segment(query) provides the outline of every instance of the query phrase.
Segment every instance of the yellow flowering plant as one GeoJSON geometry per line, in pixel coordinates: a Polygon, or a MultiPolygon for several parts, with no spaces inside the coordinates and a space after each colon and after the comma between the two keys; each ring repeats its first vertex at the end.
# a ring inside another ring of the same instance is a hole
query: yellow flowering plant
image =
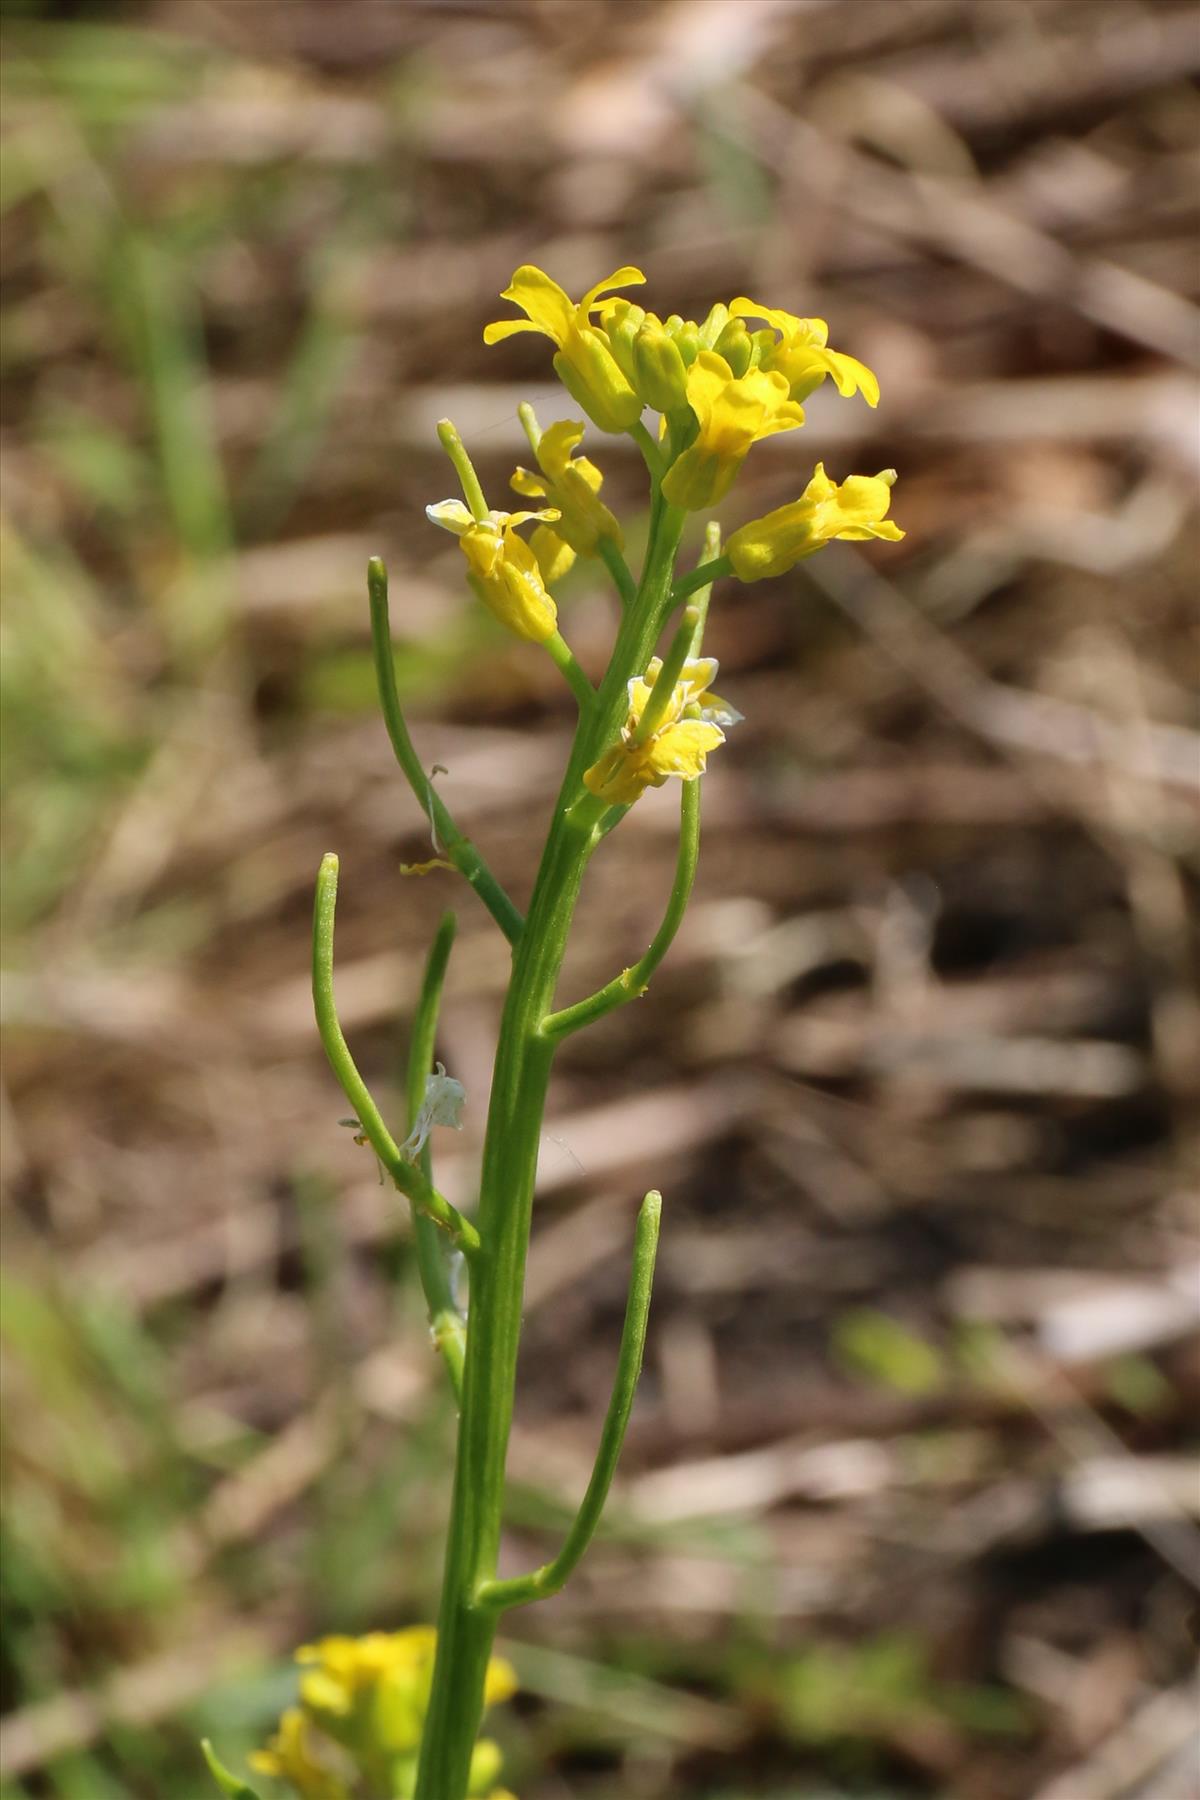
{"type": "MultiPolygon", "coordinates": [[[[300,1800],[412,1800],[417,1777],[417,1764],[432,1676],[437,1633],[425,1626],[390,1633],[374,1632],[359,1638],[332,1636],[297,1650],[295,1660],[302,1667],[298,1703],[285,1710],[267,1744],[249,1758],[251,1769],[279,1784],[300,1800]]],[[[465,1790],[471,1800],[514,1800],[508,1791],[495,1785],[502,1757],[496,1742],[482,1737],[474,1744],[465,1790]]],[[[493,1656],[486,1665],[483,1698],[485,1708],[509,1699],[516,1690],[516,1674],[505,1660],[493,1656]]],[[[254,1792],[228,1772],[206,1744],[209,1766],[223,1790],[243,1800],[254,1792]]]]}
{"type": "MultiPolygon", "coordinates": [[[[437,428],[462,494],[428,507],[429,521],[457,537],[471,589],[507,630],[550,655],[575,697],[577,724],[530,896],[522,911],[456,823],[415,751],[397,694],[384,564],[372,558],[366,578],[381,712],[397,761],[429,823],[435,856],[418,870],[449,869],[465,878],[510,944],[512,961],[495,1054],[477,1202],[469,1217],[440,1193],[433,1176],[432,1133],[458,1124],[464,1089],[435,1059],[438,1006],[456,924],[447,913],[432,947],[411,1029],[405,1114],[395,1134],[359,1072],[338,1020],[332,976],[338,858],[326,855],[317,878],[312,969],[317,1026],[333,1072],[351,1105],[356,1133],[411,1208],[416,1256],[432,1332],[458,1406],[457,1448],[438,1627],[322,1641],[300,1651],[300,1697],[253,1760],[253,1772],[304,1800],[503,1800],[496,1743],[478,1736],[484,1709],[513,1692],[513,1671],[491,1653],[499,1621],[510,1610],[557,1592],[588,1548],[613,1479],[641,1367],[661,1209],[657,1190],[644,1196],[635,1227],[630,1288],[612,1392],[590,1480],[558,1553],[530,1573],[500,1576],[498,1567],[534,1181],[548,1082],[556,1050],[568,1037],[644,992],[675,937],[692,889],[699,849],[701,776],[741,715],[712,689],[718,666],[702,647],[713,582],[778,577],[834,539],[901,538],[889,512],[894,471],[833,481],[819,464],[795,500],[736,528],[723,551],[719,524],[709,520],[696,566],[678,567],[687,521],[725,498],[758,440],[804,426],[803,401],[827,378],[841,395],[878,403],[876,377],[858,360],[829,346],[826,324],[739,297],[714,304],[702,322],[652,313],[614,290],[644,283],[642,271],[624,266],[575,301],[545,272],[526,264],[503,293],[524,314],[487,325],[487,344],[529,331],[551,339],[554,367],[573,404],[603,433],[627,433],[640,449],[649,481],[649,533],[639,573],[629,568],[620,523],[603,498],[603,469],[581,452],[586,420],[569,415],[542,428],[528,404],[518,410],[535,467],[516,467],[510,485],[529,508],[511,511],[490,506],[460,435],[448,420],[437,428]],[[560,1007],[556,991],[576,902],[591,857],[647,789],[679,782],[680,826],[675,872],[660,926],[641,956],[591,995],[560,1007]],[[577,558],[599,562],[614,586],[619,615],[605,668],[583,669],[560,631],[556,588],[577,558]]],[[[260,1799],[208,1749],[210,1770],[234,1800],[260,1799]]]]}

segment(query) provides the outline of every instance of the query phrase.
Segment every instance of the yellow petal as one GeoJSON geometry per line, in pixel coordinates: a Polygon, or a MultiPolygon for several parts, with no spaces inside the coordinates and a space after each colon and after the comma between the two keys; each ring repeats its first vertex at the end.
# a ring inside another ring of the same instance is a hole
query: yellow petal
{"type": "Polygon", "coordinates": [[[722,357],[709,350],[701,350],[687,373],[687,399],[700,425],[702,434],[716,407],[721,400],[733,378],[732,371],[722,357]]]}
{"type": "Polygon", "coordinates": [[[747,318],[761,318],[785,337],[792,335],[802,327],[803,322],[799,317],[784,310],[766,307],[744,296],[739,296],[729,303],[729,311],[734,317],[747,318]]]}
{"type": "Polygon", "coordinates": [[[859,391],[872,409],[878,405],[880,392],[878,380],[873,371],[857,359],[842,352],[826,350],[820,359],[826,364],[841,397],[850,397],[859,391]]]}
{"type": "Polygon", "coordinates": [[[800,427],[805,423],[805,416],[802,406],[792,400],[784,400],[775,413],[764,419],[756,434],[756,441],[768,436],[800,427]]]}
{"type": "Polygon", "coordinates": [[[863,526],[876,524],[888,510],[891,497],[891,485],[879,477],[851,476],[837,490],[838,514],[847,527],[855,525],[863,526]]]}
{"type": "Polygon", "coordinates": [[[813,475],[804,492],[802,499],[815,504],[827,500],[837,492],[837,486],[827,474],[823,462],[818,462],[813,475]]]}
{"type": "Polygon", "coordinates": [[[545,331],[541,325],[531,320],[511,320],[492,322],[485,326],[483,336],[484,344],[490,346],[519,333],[532,332],[549,336],[554,334],[545,331]]]}
{"type": "Polygon", "coordinates": [[[322,1670],[315,1670],[302,1677],[300,1684],[300,1695],[304,1705],[314,1711],[332,1714],[339,1717],[346,1716],[351,1712],[353,1704],[351,1684],[322,1670]]]}
{"type": "Polygon", "coordinates": [[[426,515],[430,522],[459,536],[471,528],[475,521],[470,511],[460,499],[446,499],[448,500],[426,506],[426,515]]]}
{"type": "Polygon", "coordinates": [[[513,490],[524,497],[546,497],[547,489],[544,478],[518,465],[510,479],[510,485],[513,490]]]}
{"type": "Polygon", "coordinates": [[[553,422],[543,433],[538,445],[537,456],[540,465],[552,481],[558,481],[571,459],[572,453],[584,436],[584,427],[581,421],[565,420],[553,422]]]}
{"type": "Polygon", "coordinates": [[[648,747],[647,760],[659,784],[670,775],[693,780],[705,770],[707,754],[725,741],[724,734],[716,724],[701,720],[681,720],[658,733],[648,747]]]}
{"type": "Polygon", "coordinates": [[[576,560],[576,553],[570,545],[547,526],[538,526],[531,536],[530,543],[543,583],[548,587],[553,587],[564,577],[576,560]]]}
{"type": "Polygon", "coordinates": [[[643,755],[622,743],[617,743],[604,752],[595,764],[585,771],[583,778],[585,786],[594,794],[611,805],[627,805],[633,803],[653,780],[652,772],[647,768],[643,755]]]}
{"type": "Polygon", "coordinates": [[[500,532],[481,522],[464,533],[459,540],[461,548],[473,573],[484,581],[493,576],[504,553],[504,545],[500,532]]]}
{"type": "Polygon", "coordinates": [[[634,266],[627,265],[620,268],[612,274],[592,286],[585,294],[579,304],[579,311],[586,316],[595,308],[598,296],[612,289],[645,283],[646,277],[642,271],[634,266]]]}
{"type": "Polygon", "coordinates": [[[499,1657],[492,1657],[488,1663],[485,1682],[484,1699],[485,1706],[500,1704],[512,1697],[518,1690],[518,1682],[515,1670],[507,1660],[499,1657]]]}
{"type": "Polygon", "coordinates": [[[561,344],[571,326],[573,309],[569,298],[563,289],[542,270],[533,265],[523,265],[516,270],[509,286],[502,292],[501,297],[511,301],[523,310],[534,327],[561,344]]]}

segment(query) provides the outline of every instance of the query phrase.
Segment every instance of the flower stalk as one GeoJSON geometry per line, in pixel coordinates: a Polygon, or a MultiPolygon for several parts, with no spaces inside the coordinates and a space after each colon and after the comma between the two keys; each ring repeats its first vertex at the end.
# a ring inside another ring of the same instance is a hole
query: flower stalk
{"type": "MultiPolygon", "coordinates": [[[[554,367],[575,406],[603,433],[626,432],[640,448],[649,478],[647,551],[637,580],[625,559],[622,526],[600,496],[604,474],[580,449],[586,424],[573,416],[542,426],[527,404],[518,413],[536,467],[515,469],[510,486],[535,508],[513,512],[491,507],[460,434],[448,419],[437,430],[463,495],[427,507],[429,520],[457,537],[471,589],[509,631],[547,651],[577,703],[576,728],[524,917],[475,845],[457,826],[415,750],[397,692],[384,563],[373,557],[366,576],[380,707],[397,762],[428,822],[436,867],[457,871],[474,890],[512,948],[511,974],[498,1030],[475,1216],[467,1219],[436,1187],[431,1149],[436,1128],[457,1125],[464,1089],[435,1059],[438,1010],[454,937],[454,914],[444,915],[426,965],[411,1030],[403,1140],[397,1143],[357,1067],[338,1020],[332,979],[338,858],[326,855],[317,878],[313,941],[313,995],[319,1034],[358,1131],[412,1210],[416,1257],[431,1327],[459,1407],[457,1443],[438,1627],[326,1640],[301,1652],[300,1699],[252,1765],[321,1800],[513,1800],[494,1784],[500,1750],[478,1734],[485,1706],[512,1692],[511,1671],[491,1655],[501,1615],[559,1590],[592,1542],[617,1467],[645,1349],[662,1202],[656,1189],[645,1196],[636,1224],[628,1302],[610,1400],[589,1482],[557,1555],[526,1575],[499,1574],[505,1483],[538,1152],[552,1062],[562,1042],[644,992],[679,931],[697,874],[701,775],[741,714],[712,690],[718,664],[701,649],[714,581],[733,575],[744,583],[780,575],[833,539],[902,537],[888,515],[893,471],[834,483],[820,464],[799,497],[723,538],[711,520],[695,568],[676,567],[688,518],[724,497],[759,439],[804,425],[802,401],[825,379],[875,405],[879,386],[860,362],[828,347],[827,326],[741,298],[715,305],[702,322],[658,316],[612,292],[645,281],[640,270],[624,267],[575,302],[543,271],[524,265],[504,293],[525,316],[488,325],[485,342],[534,331],[554,344],[554,367]],[[645,790],[680,780],[680,825],[675,873],[658,930],[640,957],[588,997],[559,1006],[556,993],[576,905],[590,860],[645,790]],[[610,577],[620,608],[608,663],[594,685],[559,631],[555,587],[577,558],[592,558],[610,577]],[[470,1280],[465,1311],[456,1284],[459,1257],[470,1280]],[[656,432],[643,422],[646,409],[662,413],[656,432]]],[[[210,1752],[209,1770],[226,1793],[255,1798],[210,1752]]]]}

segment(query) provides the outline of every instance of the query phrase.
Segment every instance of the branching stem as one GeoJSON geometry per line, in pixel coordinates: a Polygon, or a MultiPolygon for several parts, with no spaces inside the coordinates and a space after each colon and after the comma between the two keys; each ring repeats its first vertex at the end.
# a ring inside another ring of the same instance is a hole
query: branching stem
{"type": "Polygon", "coordinates": [[[331,852],[323,858],[317,880],[314,911],[312,989],[318,1031],[332,1069],[381,1165],[417,1210],[435,1222],[467,1257],[473,1257],[480,1249],[479,1232],[433,1186],[423,1171],[401,1154],[355,1064],[338,1020],[333,988],[333,950],[339,859],[331,852]]]}
{"type": "Polygon", "coordinates": [[[556,1040],[591,1024],[624,1003],[643,994],[674,939],[688,903],[697,867],[700,832],[700,780],[681,783],[681,813],[679,847],[673,884],[662,924],[641,960],[582,1001],[546,1017],[542,1025],[543,1036],[556,1040]]]}
{"type": "MultiPolygon", "coordinates": [[[[672,592],[672,604],[677,605],[699,590],[711,588],[714,581],[732,573],[732,564],[727,556],[719,554],[712,558],[707,557],[707,537],[705,559],[675,583],[672,592]]],[[[717,539],[719,544],[719,527],[716,527],[717,539]]],[[[715,529],[710,525],[709,530],[715,529]]]]}
{"type": "Polygon", "coordinates": [[[444,853],[477,893],[510,943],[516,943],[521,933],[522,917],[472,842],[458,828],[422,766],[408,732],[397,692],[389,616],[387,570],[382,560],[376,556],[368,562],[368,584],[374,661],[381,709],[396,759],[430,824],[435,850],[444,853]]]}
{"type": "Polygon", "coordinates": [[[607,567],[618,591],[623,607],[627,608],[633,604],[637,593],[637,584],[622,552],[613,539],[601,537],[598,546],[599,554],[607,567]]]}
{"type": "Polygon", "coordinates": [[[526,1575],[505,1580],[486,1580],[477,1591],[477,1604],[496,1613],[557,1593],[580,1561],[596,1531],[620,1456],[642,1364],[661,1214],[661,1195],[655,1189],[645,1195],[638,1217],[633,1256],[632,1274],[613,1388],[590,1481],[560,1552],[551,1562],[526,1575]]]}
{"type": "Polygon", "coordinates": [[[657,489],[665,470],[663,457],[658,446],[643,422],[639,420],[628,430],[641,451],[648,470],[657,489]]]}
{"type": "Polygon", "coordinates": [[[588,711],[595,700],[595,690],[560,633],[556,630],[550,638],[544,641],[544,647],[566,679],[582,711],[588,711]]]}

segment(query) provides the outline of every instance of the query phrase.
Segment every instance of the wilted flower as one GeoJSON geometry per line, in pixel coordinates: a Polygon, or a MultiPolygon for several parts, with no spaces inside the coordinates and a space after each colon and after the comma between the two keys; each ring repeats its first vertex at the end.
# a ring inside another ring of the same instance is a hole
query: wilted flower
{"type": "Polygon", "coordinates": [[[557,607],[546,589],[535,551],[518,533],[515,527],[529,520],[555,521],[560,517],[557,508],[514,512],[490,511],[483,520],[476,520],[463,502],[452,499],[425,508],[429,520],[456,535],[469,566],[471,583],[480,597],[500,621],[520,637],[542,643],[557,630],[557,607]]]}
{"type": "Polygon", "coordinates": [[[610,510],[597,498],[604,476],[587,457],[572,455],[585,434],[581,422],[566,420],[551,424],[539,438],[535,454],[539,467],[538,474],[518,466],[510,483],[521,496],[548,499],[561,515],[554,525],[539,525],[530,543],[547,586],[564,575],[577,555],[595,555],[600,539],[605,537],[621,548],[624,542],[621,528],[610,510]]]}
{"type": "Polygon", "coordinates": [[[719,667],[714,658],[686,661],[659,720],[652,731],[643,738],[638,731],[662,667],[660,659],[653,658],[644,675],[629,682],[629,708],[620,741],[604,753],[582,778],[590,792],[614,806],[633,803],[648,786],[662,786],[670,776],[692,781],[705,770],[707,754],[725,741],[723,727],[735,724],[743,716],[708,688],[719,667]]]}

